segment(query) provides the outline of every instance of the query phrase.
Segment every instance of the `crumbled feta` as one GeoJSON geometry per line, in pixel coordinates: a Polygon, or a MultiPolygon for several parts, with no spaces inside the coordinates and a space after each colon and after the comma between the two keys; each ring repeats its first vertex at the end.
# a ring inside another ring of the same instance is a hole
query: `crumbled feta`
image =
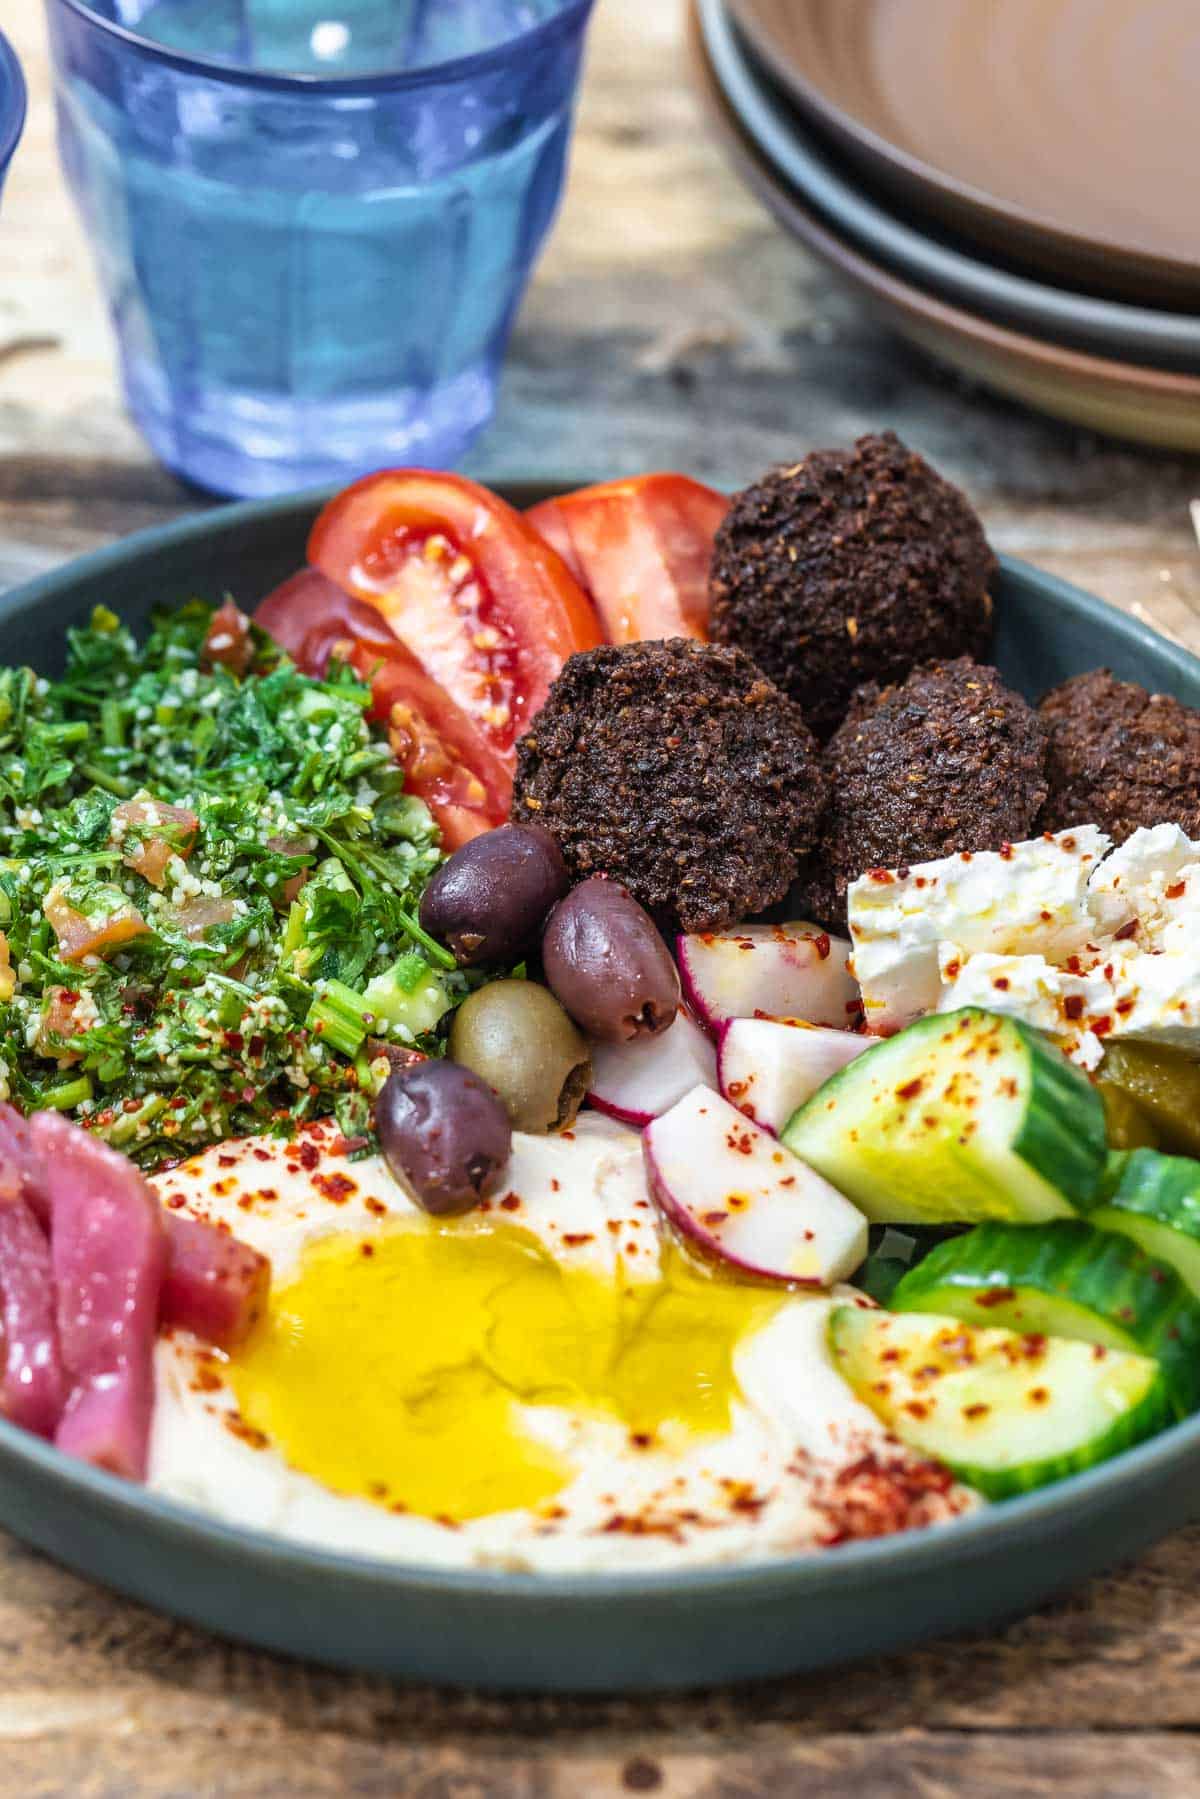
{"type": "Polygon", "coordinates": [[[1096,826],[1085,826],[989,852],[958,854],[906,869],[870,871],[849,887],[848,906],[855,974],[861,986],[868,1027],[893,1032],[939,1005],[943,981],[939,966],[939,944],[954,943],[963,953],[1045,954],[1056,960],[1087,945],[1094,921],[1087,899],[1088,877],[1112,843],[1096,826]]]}
{"type": "Polygon", "coordinates": [[[850,926],[868,1021],[875,1029],[896,1030],[923,1011],[973,1006],[1014,1016],[1057,1037],[1076,1061],[1090,1070],[1100,1063],[1106,1038],[1125,1037],[1200,1052],[1200,845],[1171,824],[1137,831],[1121,848],[1104,855],[1109,842],[1091,825],[1012,847],[1012,852],[973,856],[960,876],[957,857],[862,879],[851,888],[850,926]],[[1063,850],[1074,858],[1077,883],[1073,890],[1063,850]]]}

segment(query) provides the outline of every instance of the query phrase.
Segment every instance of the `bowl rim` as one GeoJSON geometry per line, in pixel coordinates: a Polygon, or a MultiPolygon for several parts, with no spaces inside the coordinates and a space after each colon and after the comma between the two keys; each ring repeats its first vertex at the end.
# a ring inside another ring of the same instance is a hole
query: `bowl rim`
{"type": "Polygon", "coordinates": [[[1061,332],[1086,351],[1119,358],[1130,354],[1178,358],[1192,374],[1200,367],[1200,316],[1095,296],[998,267],[982,256],[941,240],[890,209],[839,167],[803,118],[786,110],[786,101],[767,85],[773,65],[764,59],[755,67],[756,45],[723,0],[697,0],[709,58],[731,108],[764,155],[793,189],[850,239],[902,275],[933,287],[960,303],[997,315],[997,322],[1025,331],[1061,332]]]}
{"type": "Polygon", "coordinates": [[[0,177],[4,173],[15,152],[23,132],[27,113],[28,95],[22,67],[14,48],[4,33],[0,30],[0,76],[6,77],[12,104],[0,116],[0,177]]]}
{"type": "Polygon", "coordinates": [[[1200,258],[1196,261],[1122,243],[1119,239],[1085,235],[1041,213],[1025,210],[929,162],[886,137],[833,99],[799,63],[791,61],[760,14],[756,0],[729,0],[737,22],[781,84],[833,136],[860,156],[901,174],[928,194],[943,196],[961,210],[985,218],[993,231],[1019,230],[1062,253],[1096,260],[1118,260],[1135,270],[1157,271],[1160,279],[1195,290],[1200,274],[1200,258]]]}
{"type": "MultiPolygon", "coordinates": [[[[1034,1492],[986,1507],[941,1526],[794,1555],[696,1567],[613,1573],[544,1573],[451,1568],[329,1549],[233,1523],[76,1461],[0,1418],[0,1469],[27,1467],[83,1502],[92,1502],[134,1529],[145,1528],[248,1565],[267,1564],[298,1579],[331,1578],[377,1588],[494,1602],[521,1602],[549,1610],[625,1604],[637,1599],[670,1603],[729,1592],[819,1589],[832,1579],[869,1580],[886,1570],[917,1573],[977,1559],[998,1546],[1018,1547],[1032,1532],[1052,1530],[1056,1521],[1103,1507],[1124,1487],[1137,1489],[1200,1452],[1200,1413],[1096,1467],[1034,1492]]],[[[224,531],[314,517],[335,490],[325,486],[275,498],[223,505],[150,527],[87,553],[0,595],[0,619],[52,605],[67,587],[102,579],[143,554],[176,550],[224,531]]],[[[1004,579],[1035,586],[1041,597],[1077,619],[1103,621],[1134,647],[1152,650],[1194,680],[1200,677],[1200,658],[1130,615],[1063,579],[1010,556],[999,556],[1004,579]]],[[[564,490],[564,484],[541,477],[515,475],[492,483],[500,492],[564,490]]]]}
{"type": "Polygon", "coordinates": [[[158,42],[129,27],[100,16],[86,0],[46,0],[73,15],[84,27],[100,33],[129,50],[187,74],[229,84],[278,92],[350,97],[405,91],[472,80],[500,70],[510,57],[530,54],[561,37],[566,38],[585,25],[596,0],[561,0],[556,11],[518,34],[481,50],[421,67],[341,76],[254,69],[227,59],[179,50],[158,42]]]}

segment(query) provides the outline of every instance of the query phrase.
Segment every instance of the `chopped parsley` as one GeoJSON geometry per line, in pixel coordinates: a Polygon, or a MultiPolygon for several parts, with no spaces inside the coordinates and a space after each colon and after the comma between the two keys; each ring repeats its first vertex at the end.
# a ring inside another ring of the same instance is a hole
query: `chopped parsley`
{"type": "Polygon", "coordinates": [[[69,636],[66,673],[50,682],[25,669],[0,669],[0,1094],[24,1110],[58,1107],[148,1167],[225,1138],[333,1111],[351,1136],[365,1127],[368,1101],[386,1072],[385,1044],[439,1051],[436,1026],[468,988],[446,952],[423,933],[415,917],[423,888],[442,857],[428,809],[403,791],[403,778],[381,733],[368,721],[369,689],[335,664],[324,682],[303,676],[267,638],[241,624],[240,655],[216,659],[231,640],[221,621],[240,615],[195,604],[155,617],[143,648],[105,608],[69,636]]]}

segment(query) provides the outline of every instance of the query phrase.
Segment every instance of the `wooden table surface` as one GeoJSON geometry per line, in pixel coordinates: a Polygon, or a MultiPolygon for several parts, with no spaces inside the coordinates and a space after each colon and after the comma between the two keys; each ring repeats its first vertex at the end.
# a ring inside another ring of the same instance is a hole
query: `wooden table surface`
{"type": "MultiPolygon", "coordinates": [[[[441,1694],[331,1673],[226,1645],[100,1591],[0,1537],[0,1792],[17,1795],[388,1794],[548,1799],[641,1792],[693,1799],[786,1793],[884,1795],[1193,1795],[1200,1785],[1200,1529],[1001,1634],[922,1650],[838,1673],[686,1698],[565,1701],[441,1694]]],[[[483,478],[679,467],[732,487],[773,462],[891,425],[972,491],[997,545],[1066,575],[1200,648],[1200,557],[1187,505],[1200,491],[1200,463],[1107,444],[967,389],[887,335],[803,253],[781,237],[739,187],[707,140],[684,78],[679,0],[599,0],[567,207],[520,320],[496,422],[471,459],[483,478]]],[[[105,319],[55,164],[40,8],[17,0],[3,12],[31,82],[31,116],[0,215],[0,589],[109,538],[206,503],[155,466],[119,408],[105,319]]]]}

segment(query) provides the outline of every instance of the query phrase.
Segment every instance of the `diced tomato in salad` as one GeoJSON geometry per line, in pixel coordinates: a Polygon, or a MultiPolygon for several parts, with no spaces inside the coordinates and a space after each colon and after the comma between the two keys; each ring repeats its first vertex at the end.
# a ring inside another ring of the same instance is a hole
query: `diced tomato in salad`
{"type": "Polygon", "coordinates": [[[593,600],[609,641],[617,643],[676,637],[707,640],[708,582],[714,537],[729,508],[728,497],[680,474],[656,473],[590,487],[541,503],[526,516],[562,559],[593,600]]]}

